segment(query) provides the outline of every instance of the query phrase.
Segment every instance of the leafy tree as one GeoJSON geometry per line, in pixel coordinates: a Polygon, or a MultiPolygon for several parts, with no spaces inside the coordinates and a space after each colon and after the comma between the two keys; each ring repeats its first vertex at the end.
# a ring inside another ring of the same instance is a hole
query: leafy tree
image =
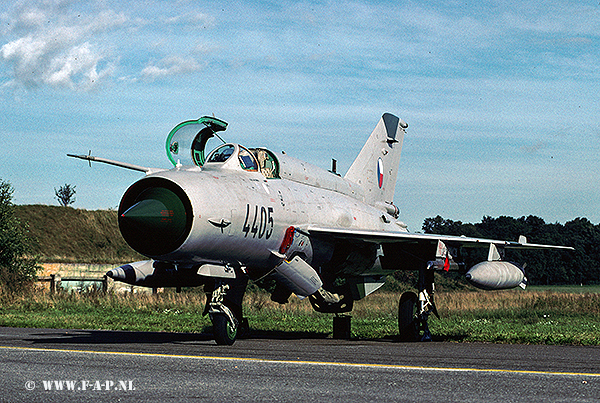
{"type": "Polygon", "coordinates": [[[75,198],[74,196],[76,192],[75,189],[76,186],[73,186],[69,184],[64,184],[66,185],[62,186],[57,190],[55,187],[55,197],[61,206],[67,206],[75,202],[75,198]]]}
{"type": "Polygon", "coordinates": [[[38,268],[37,263],[35,259],[27,256],[29,251],[30,240],[27,234],[27,228],[16,217],[14,213],[14,206],[12,202],[12,197],[14,190],[10,184],[0,179],[0,287],[10,291],[18,291],[23,289],[35,279],[38,268]]]}
{"type": "Polygon", "coordinates": [[[478,230],[474,224],[464,224],[460,221],[454,221],[449,219],[445,219],[439,215],[434,218],[425,218],[422,228],[425,233],[438,234],[462,236],[461,235],[472,237],[482,237],[481,233],[478,230]]]}

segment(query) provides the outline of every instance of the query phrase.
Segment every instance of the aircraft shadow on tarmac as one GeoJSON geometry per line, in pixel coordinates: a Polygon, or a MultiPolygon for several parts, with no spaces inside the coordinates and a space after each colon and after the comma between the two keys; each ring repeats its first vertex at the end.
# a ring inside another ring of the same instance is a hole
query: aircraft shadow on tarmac
{"type": "MultiPolygon", "coordinates": [[[[152,332],[138,331],[83,330],[49,330],[45,332],[32,333],[30,338],[25,340],[37,345],[48,344],[80,344],[84,345],[137,344],[158,344],[204,342],[213,340],[212,328],[208,326],[203,329],[201,333],[152,332]]],[[[284,331],[272,330],[268,331],[252,329],[249,335],[242,335],[239,339],[263,339],[286,340],[319,339],[327,339],[331,333],[320,332],[284,331]]],[[[398,335],[389,335],[381,338],[352,338],[348,341],[400,342],[398,335]]],[[[432,341],[437,342],[450,341],[447,337],[434,336],[432,341]]],[[[450,339],[457,341],[465,337],[455,335],[450,339]]]]}
{"type": "MultiPolygon", "coordinates": [[[[89,345],[96,344],[100,345],[107,344],[157,344],[180,343],[199,342],[210,341],[214,339],[211,327],[207,327],[200,333],[149,332],[139,331],[82,330],[72,330],[54,331],[50,330],[42,333],[32,333],[30,338],[24,340],[35,344],[82,344],[89,345]]],[[[240,339],[248,338],[257,339],[279,339],[283,340],[306,339],[326,339],[329,333],[305,332],[261,331],[253,331],[248,335],[243,335],[240,339]]]]}

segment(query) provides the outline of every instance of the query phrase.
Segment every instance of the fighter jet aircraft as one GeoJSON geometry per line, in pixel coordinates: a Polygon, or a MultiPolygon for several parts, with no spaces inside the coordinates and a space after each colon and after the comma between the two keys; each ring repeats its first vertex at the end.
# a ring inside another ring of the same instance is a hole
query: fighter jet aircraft
{"type": "MultiPolygon", "coordinates": [[[[403,140],[408,124],[395,116],[385,112],[345,176],[312,165],[282,153],[276,153],[264,147],[251,148],[225,142],[207,153],[208,140],[214,142],[227,127],[227,123],[214,117],[205,117],[180,123],[167,135],[166,150],[171,169],[149,168],[87,155],[68,155],[82,159],[106,163],[143,172],[145,176],[130,186],[122,198],[118,211],[119,228],[127,244],[150,260],[123,265],[106,273],[113,279],[134,285],[152,287],[204,286],[207,297],[206,313],[210,315],[217,344],[233,345],[243,324],[242,299],[249,279],[256,280],[269,276],[277,283],[271,296],[274,301],[285,304],[292,295],[307,297],[316,311],[337,314],[351,312],[354,302],[372,293],[384,284],[387,275],[399,270],[415,270],[419,272],[418,293],[408,292],[400,297],[398,321],[400,338],[411,341],[432,339],[427,324],[429,316],[437,313],[434,297],[434,271],[460,270],[461,248],[487,248],[488,258],[467,271],[466,277],[472,284],[485,289],[524,287],[526,280],[522,268],[501,259],[505,249],[572,248],[529,243],[523,236],[517,242],[411,233],[399,219],[399,211],[393,200],[403,140]]],[[[349,326],[349,321],[333,321],[335,326],[349,326]]]]}

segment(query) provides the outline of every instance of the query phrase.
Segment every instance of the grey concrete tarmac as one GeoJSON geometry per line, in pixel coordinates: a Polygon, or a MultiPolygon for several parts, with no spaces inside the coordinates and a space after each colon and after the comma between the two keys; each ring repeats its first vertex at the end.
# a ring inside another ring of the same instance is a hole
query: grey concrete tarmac
{"type": "Polygon", "coordinates": [[[435,342],[427,343],[400,343],[391,339],[373,340],[334,340],[315,335],[289,334],[263,334],[237,341],[232,347],[217,346],[208,334],[132,332],[85,330],[0,328],[0,378],[3,386],[0,401],[80,401],[84,400],[143,401],[315,401],[457,402],[461,401],[488,402],[600,402],[600,347],[503,345],[435,342]]]}

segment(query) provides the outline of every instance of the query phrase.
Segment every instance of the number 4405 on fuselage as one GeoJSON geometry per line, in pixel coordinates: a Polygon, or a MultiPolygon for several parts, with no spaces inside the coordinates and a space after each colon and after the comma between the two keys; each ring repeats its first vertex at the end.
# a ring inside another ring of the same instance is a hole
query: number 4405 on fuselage
{"type": "MultiPolygon", "coordinates": [[[[308,298],[316,311],[338,314],[350,312],[354,302],[377,290],[384,282],[387,275],[399,270],[419,271],[418,293],[407,292],[400,297],[398,320],[400,337],[406,340],[431,339],[427,324],[430,314],[437,314],[433,296],[433,271],[455,270],[460,267],[460,248],[479,247],[488,248],[488,259],[474,266],[466,274],[468,281],[481,288],[498,289],[524,286],[526,280],[522,269],[502,259],[504,249],[569,248],[528,243],[523,236],[516,242],[450,236],[410,233],[401,221],[393,199],[403,139],[408,125],[396,116],[385,113],[343,178],[334,169],[328,171],[281,153],[277,154],[266,148],[247,148],[241,145],[224,143],[207,154],[207,143],[226,129],[227,123],[211,116],[178,124],[167,136],[166,153],[173,166],[169,169],[154,169],[87,155],[68,155],[81,159],[106,163],[143,172],[146,176],[131,185],[122,198],[118,213],[120,231],[129,246],[150,259],[125,265],[107,272],[112,279],[134,285],[152,287],[204,286],[207,296],[207,312],[211,317],[215,339],[220,344],[232,344],[243,326],[242,301],[248,280],[270,276],[276,283],[271,299],[284,304],[292,294],[308,298]]],[[[334,332],[349,334],[349,320],[334,321],[334,332]]]]}

